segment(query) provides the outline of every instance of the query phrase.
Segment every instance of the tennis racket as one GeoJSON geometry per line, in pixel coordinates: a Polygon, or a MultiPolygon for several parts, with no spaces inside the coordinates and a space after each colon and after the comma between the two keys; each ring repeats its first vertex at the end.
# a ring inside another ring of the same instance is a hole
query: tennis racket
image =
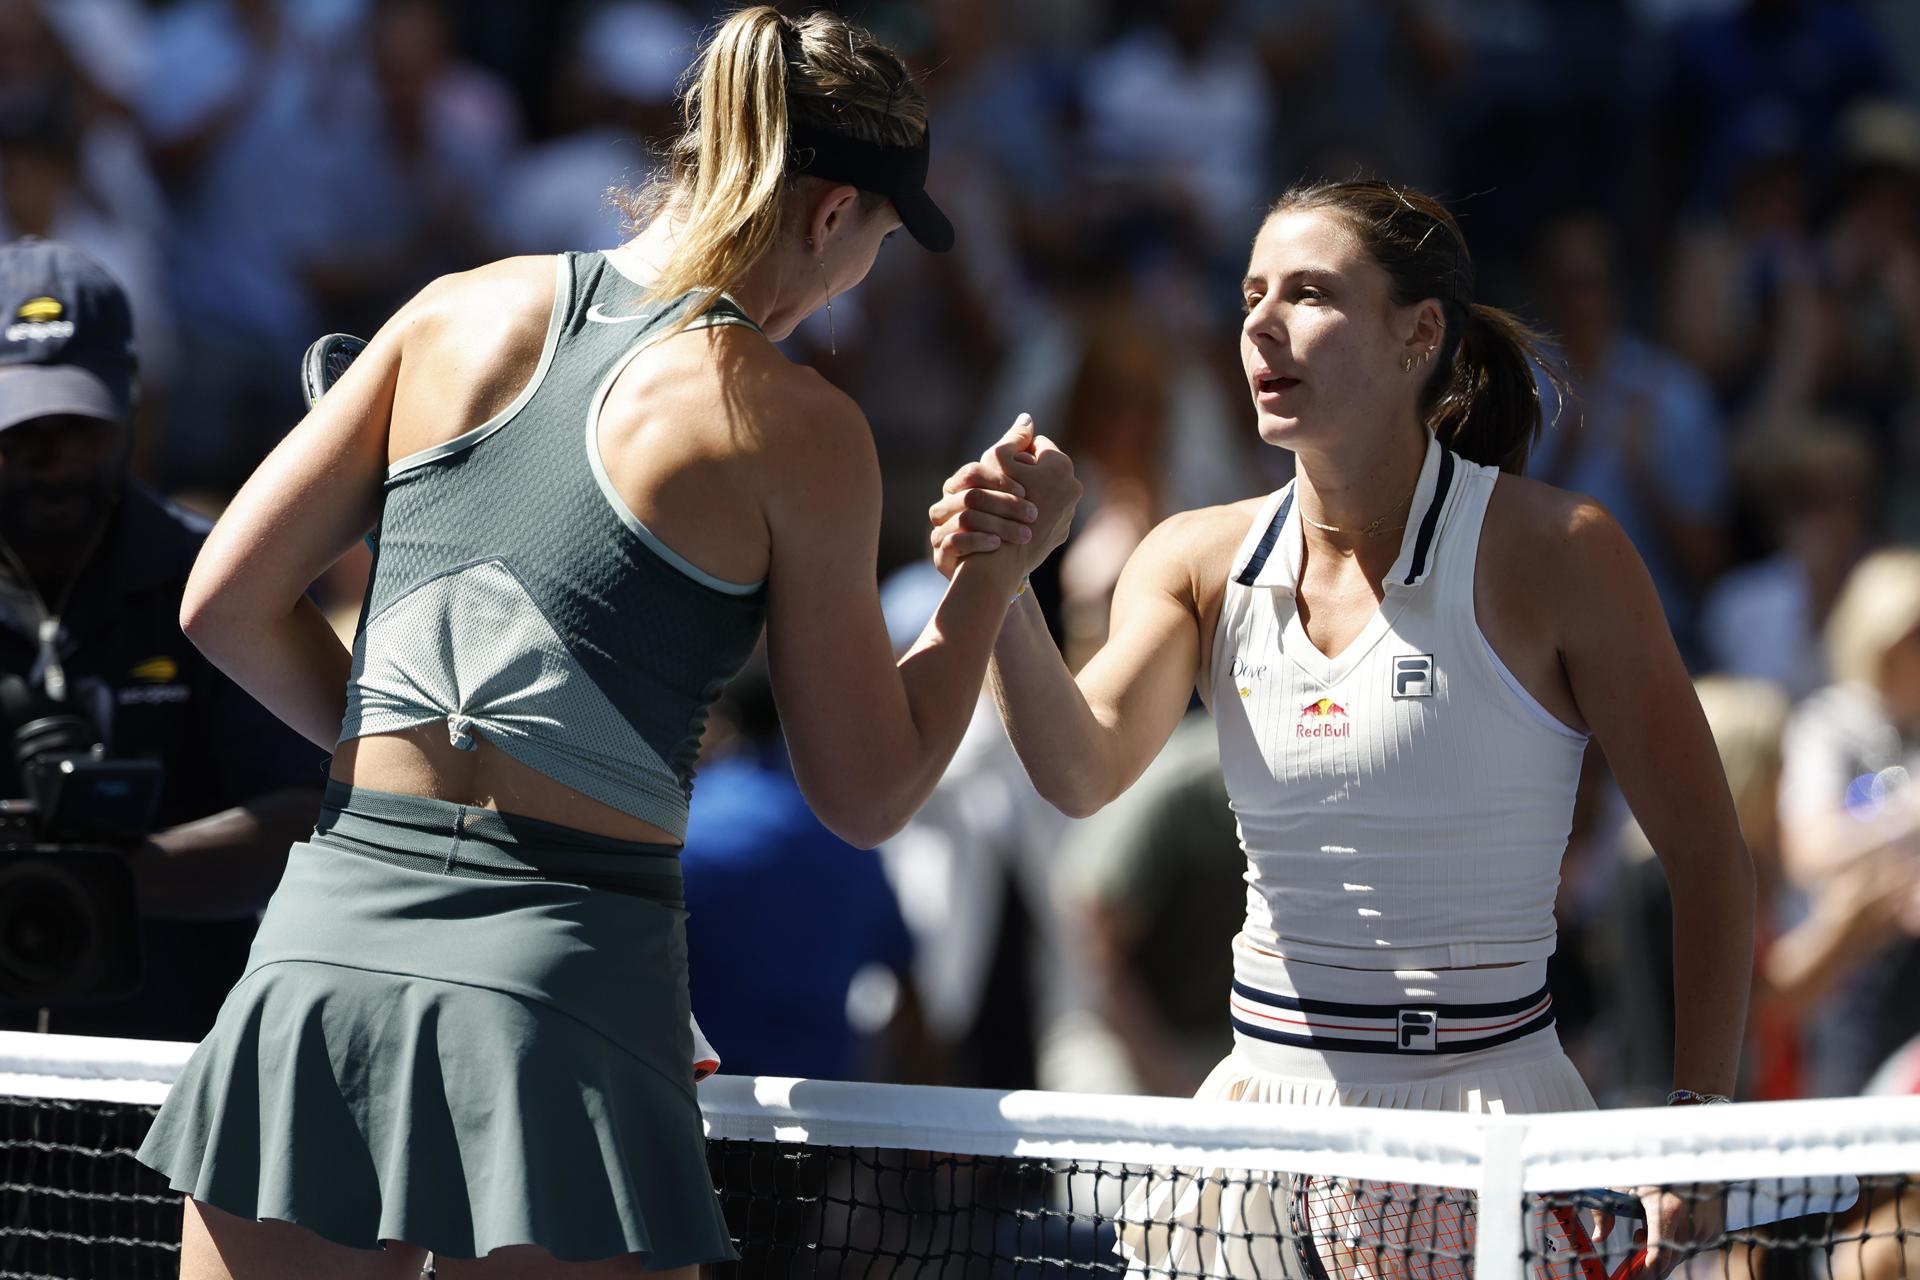
{"type": "Polygon", "coordinates": [[[301,363],[301,381],[306,403],[310,409],[346,370],[367,345],[366,340],[351,335],[335,333],[319,338],[307,348],[301,363]]]}
{"type": "MultiPolygon", "coordinates": [[[[1729,1187],[1725,1194],[1723,1231],[1732,1232],[1807,1214],[1840,1213],[1852,1207],[1859,1195],[1859,1181],[1848,1174],[1821,1179],[1762,1179],[1729,1187]]],[[[1609,1271],[1598,1243],[1588,1231],[1582,1216],[1600,1215],[1601,1220],[1643,1221],[1646,1215],[1643,1201],[1635,1194],[1609,1189],[1593,1189],[1558,1200],[1546,1209],[1579,1257],[1582,1280],[1635,1280],[1646,1273],[1646,1247],[1635,1246],[1617,1268],[1609,1271]]]]}

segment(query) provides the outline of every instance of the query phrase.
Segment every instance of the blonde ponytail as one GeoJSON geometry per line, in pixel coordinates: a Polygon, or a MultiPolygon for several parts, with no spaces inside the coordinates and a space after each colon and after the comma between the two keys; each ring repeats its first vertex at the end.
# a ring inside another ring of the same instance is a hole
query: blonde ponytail
{"type": "Polygon", "coordinates": [[[919,142],[926,130],[925,101],[900,58],[861,29],[826,11],[790,20],[769,4],[734,11],[713,33],[701,51],[683,100],[683,130],[670,151],[663,181],[626,203],[635,223],[666,213],[677,221],[676,247],[650,288],[655,297],[669,299],[701,289],[679,318],[682,326],[706,312],[718,294],[731,288],[779,242],[792,172],[792,135],[796,122],[864,141],[904,146],[919,142]]]}
{"type": "MultiPolygon", "coordinates": [[[[786,39],[790,24],[774,7],[763,5],[737,11],[720,26],[708,43],[683,103],[685,130],[671,160],[673,213],[682,223],[675,249],[652,286],[655,296],[672,299],[697,288],[726,291],[777,242],[783,212],[789,139],[786,39]]],[[[691,322],[711,306],[715,293],[695,298],[682,319],[691,322]]]]}

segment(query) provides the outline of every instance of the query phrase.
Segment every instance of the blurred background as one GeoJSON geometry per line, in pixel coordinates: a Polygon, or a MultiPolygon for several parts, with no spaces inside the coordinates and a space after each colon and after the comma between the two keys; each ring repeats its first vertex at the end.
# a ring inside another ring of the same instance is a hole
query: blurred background
{"type": "MultiPolygon", "coordinates": [[[[1118,568],[1144,531],[1170,512],[1271,490],[1289,476],[1288,456],[1258,443],[1237,362],[1238,279],[1263,208],[1298,178],[1379,176],[1431,189],[1457,212],[1478,263],[1480,299],[1516,310],[1549,332],[1572,389],[1535,459],[1536,474],[1605,502],[1645,556],[1710,714],[1762,878],[1762,919],[1744,1097],[1920,1090],[1906,1046],[1920,1030],[1920,667],[1920,552],[1920,368],[1920,3],[1861,0],[874,0],[841,6],[903,52],[922,74],[934,124],[933,190],[960,230],[951,256],[890,248],[864,285],[790,340],[869,414],[887,476],[881,566],[890,625],[904,646],[939,599],[924,562],[924,513],[943,477],[1027,410],[1076,457],[1088,487],[1079,530],[1038,587],[1075,662],[1099,645],[1118,568]]],[[[0,0],[0,238],[57,237],[92,252],[132,294],[144,380],[137,468],[161,492],[211,513],[298,416],[297,359],[328,330],[366,333],[431,277],[503,255],[613,246],[625,236],[612,193],[647,181],[680,76],[718,5],[654,0],[0,0]]],[[[686,850],[695,1009],[732,1072],[1185,1094],[1229,1045],[1224,997],[1246,887],[1208,723],[1191,719],[1135,790],[1096,818],[1069,823],[1035,798],[990,714],[981,718],[929,809],[877,854],[841,847],[797,804],[763,674],[750,672],[727,698],[708,746],[686,850]]],[[[1669,1085],[1671,1022],[1665,881],[1594,755],[1567,854],[1554,976],[1562,1034],[1603,1103],[1657,1102],[1669,1085]]],[[[318,589],[350,631],[367,566],[350,557],[318,589]]]]}

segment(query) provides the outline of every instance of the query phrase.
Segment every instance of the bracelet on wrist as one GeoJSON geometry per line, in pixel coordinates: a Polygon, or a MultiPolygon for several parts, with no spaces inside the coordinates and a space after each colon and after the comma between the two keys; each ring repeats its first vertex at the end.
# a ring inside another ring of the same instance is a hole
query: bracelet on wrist
{"type": "Polygon", "coordinates": [[[1024,576],[1020,585],[1009,601],[1010,608],[1017,604],[1021,597],[1026,594],[1030,586],[1030,575],[1024,576]]]}
{"type": "Polygon", "coordinates": [[[1667,1106],[1728,1104],[1732,1100],[1724,1095],[1700,1092],[1689,1089],[1674,1089],[1667,1095],[1667,1106]]]}

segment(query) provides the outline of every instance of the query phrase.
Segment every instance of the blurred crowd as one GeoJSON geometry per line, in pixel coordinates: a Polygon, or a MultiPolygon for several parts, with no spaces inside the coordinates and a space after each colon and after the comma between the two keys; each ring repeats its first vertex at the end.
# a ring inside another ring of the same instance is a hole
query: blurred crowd
{"type": "MultiPolygon", "coordinates": [[[[1290,463],[1252,433],[1235,341],[1245,249],[1267,203],[1300,177],[1381,176],[1431,189],[1457,211],[1476,258],[1478,299],[1516,310],[1547,333],[1568,380],[1532,467],[1540,478],[1599,497],[1645,557],[1720,742],[1764,888],[1746,1097],[1920,1088],[1900,1050],[1920,1029],[1920,709],[1920,551],[1920,458],[1920,5],[1888,0],[870,0],[846,6],[920,69],[934,122],[933,190],[960,230],[951,256],[890,248],[863,286],[790,340],[869,414],[887,476],[881,557],[890,627],[911,638],[939,595],[924,563],[924,512],[944,476],[1025,409],[1075,457],[1088,485],[1079,530],[1038,586],[1073,661],[1099,644],[1117,571],[1143,532],[1169,513],[1277,487],[1290,463]]],[[[139,472],[168,495],[213,509],[298,415],[298,357],[324,331],[368,332],[430,277],[502,255],[611,247],[675,117],[674,89],[717,5],[678,0],[0,0],[0,238],[58,237],[97,256],[131,293],[142,358],[139,472]]],[[[771,702],[750,679],[728,699],[704,766],[687,851],[695,1005],[730,1070],[1184,1094],[1227,1048],[1228,943],[1244,905],[1241,864],[1208,725],[1194,718],[1137,787],[1104,814],[1070,823],[1035,798],[986,712],[926,813],[875,857],[838,847],[791,798],[771,702]]],[[[1554,979],[1565,1037],[1604,1103],[1657,1100],[1669,1083],[1665,883],[1594,754],[1568,851],[1554,979]]],[[[350,627],[365,567],[345,566],[322,589],[350,627]]]]}

